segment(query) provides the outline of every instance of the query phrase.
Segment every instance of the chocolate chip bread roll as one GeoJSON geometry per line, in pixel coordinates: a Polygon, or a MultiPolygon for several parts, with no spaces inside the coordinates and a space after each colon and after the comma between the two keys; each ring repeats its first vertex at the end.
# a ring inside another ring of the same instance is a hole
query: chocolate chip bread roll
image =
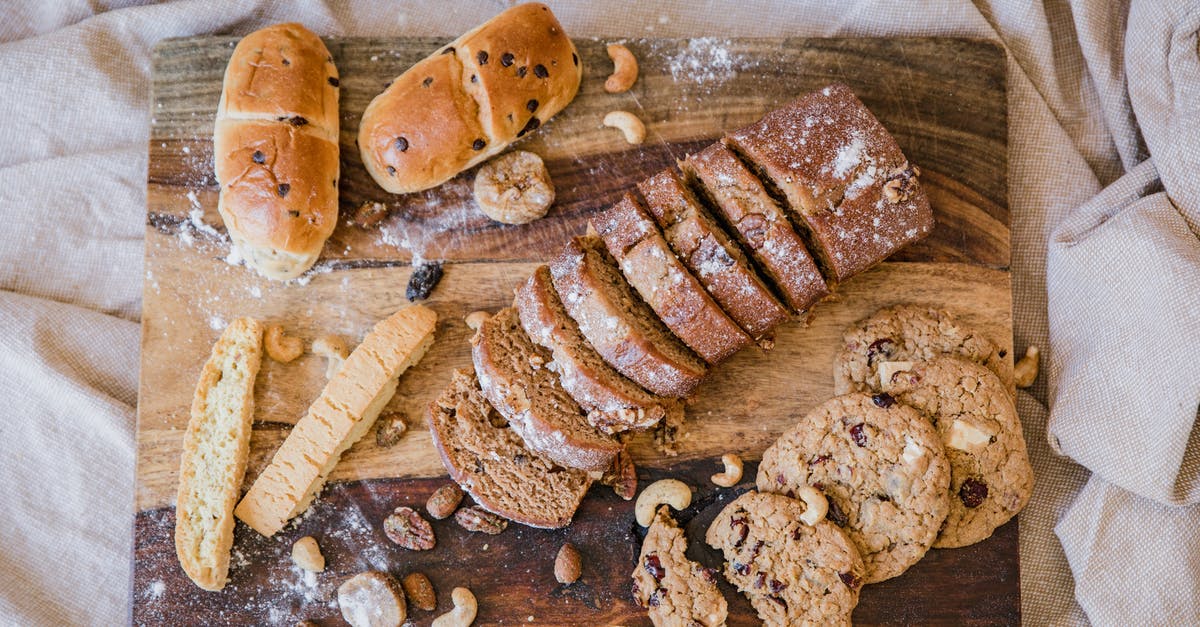
{"type": "Polygon", "coordinates": [[[390,193],[409,193],[434,187],[505,149],[512,142],[535,129],[566,106],[577,94],[583,70],[576,50],[548,6],[532,3],[515,6],[462,36],[413,66],[370,103],[362,117],[358,137],[363,163],[376,182],[390,193]]]}
{"type": "Polygon", "coordinates": [[[296,277],[312,266],[337,223],[339,162],[338,151],[339,78],[330,53],[318,37],[297,23],[275,25],[249,34],[238,43],[227,66],[214,132],[215,175],[221,187],[218,208],[233,244],[249,266],[268,278],[284,280],[296,277]]]}

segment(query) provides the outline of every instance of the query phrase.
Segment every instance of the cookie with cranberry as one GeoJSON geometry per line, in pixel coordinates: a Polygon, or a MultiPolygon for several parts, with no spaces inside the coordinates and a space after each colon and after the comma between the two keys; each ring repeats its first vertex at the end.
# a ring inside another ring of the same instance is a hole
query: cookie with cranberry
{"type": "Polygon", "coordinates": [[[824,518],[811,527],[799,519],[807,508],[800,501],[780,495],[750,491],[738,497],[719,513],[706,533],[706,542],[715,549],[722,551],[726,562],[725,577],[744,594],[767,625],[851,625],[851,614],[858,601],[866,570],[854,544],[840,528],[824,518]]]}
{"type": "Polygon", "coordinates": [[[1027,503],[1033,487],[1033,476],[1019,418],[1007,389],[992,371],[976,363],[953,357],[944,357],[932,361],[914,363],[911,369],[895,372],[889,393],[901,402],[923,411],[941,436],[951,466],[950,509],[934,547],[950,548],[970,545],[990,537],[995,529],[1015,516],[1027,503]]]}
{"type": "Polygon", "coordinates": [[[937,431],[921,413],[886,394],[871,395],[856,393],[830,399],[810,412],[765,451],[756,479],[759,491],[793,495],[805,486],[813,486],[824,492],[829,504],[827,519],[840,526],[855,543],[866,565],[865,583],[876,583],[899,575],[922,558],[933,543],[948,512],[950,467],[937,431]]]}
{"type": "Polygon", "coordinates": [[[728,612],[727,602],[716,585],[716,573],[686,558],[687,539],[669,514],[665,505],[657,511],[644,539],[638,561],[633,572],[632,592],[636,602],[647,610],[652,623],[657,626],[692,626],[713,627],[725,625],[728,612]]]}
{"type": "Polygon", "coordinates": [[[879,380],[881,369],[886,376],[892,374],[894,362],[926,361],[944,355],[953,355],[981,364],[996,374],[1007,388],[1012,391],[1012,363],[1007,349],[998,345],[948,311],[931,307],[908,304],[902,304],[883,308],[848,328],[843,334],[843,348],[834,363],[835,393],[842,394],[853,391],[887,391],[889,382],[879,380]]]}

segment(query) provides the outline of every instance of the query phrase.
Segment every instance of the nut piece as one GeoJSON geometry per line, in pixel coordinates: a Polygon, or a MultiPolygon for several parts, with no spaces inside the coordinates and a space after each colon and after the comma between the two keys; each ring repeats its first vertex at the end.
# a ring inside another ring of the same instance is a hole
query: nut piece
{"type": "Polygon", "coordinates": [[[293,545],[291,555],[293,562],[299,567],[304,570],[312,572],[322,572],[325,567],[325,560],[315,539],[310,536],[306,536],[297,540],[293,545]]]}
{"type": "Polygon", "coordinates": [[[605,83],[605,90],[609,93],[622,93],[630,89],[637,79],[638,75],[638,66],[636,58],[628,48],[619,44],[608,44],[607,52],[614,64],[614,71],[607,79],[605,83]]]}
{"type": "Polygon", "coordinates": [[[472,330],[477,331],[485,320],[486,321],[492,315],[484,311],[476,311],[469,314],[465,317],[465,324],[472,330]]]}
{"type": "Polygon", "coordinates": [[[404,593],[400,585],[387,572],[369,571],[350,577],[338,587],[338,602],[342,616],[352,627],[393,627],[404,622],[407,613],[404,593]]]}
{"type": "Polygon", "coordinates": [[[1015,386],[1019,388],[1026,388],[1031,387],[1037,377],[1039,370],[1039,349],[1035,346],[1029,346],[1025,355],[1015,365],[1013,375],[1015,386]]]}
{"type": "Polygon", "coordinates": [[[350,352],[344,341],[340,337],[333,335],[325,335],[314,340],[310,350],[315,354],[327,358],[326,378],[332,378],[341,367],[350,352]]]}
{"type": "Polygon", "coordinates": [[[804,512],[800,516],[801,521],[810,526],[814,526],[827,515],[829,507],[828,501],[824,494],[814,487],[806,485],[797,490],[796,498],[804,502],[806,507],[804,512]]]}
{"type": "Polygon", "coordinates": [[[281,325],[271,325],[266,330],[264,336],[264,348],[271,359],[281,363],[291,362],[303,353],[303,345],[300,338],[285,336],[281,325]]]}
{"type": "Polygon", "coordinates": [[[652,484],[643,490],[635,505],[635,516],[638,524],[647,528],[653,520],[655,512],[660,504],[668,504],[676,510],[686,509],[691,503],[692,494],[690,488],[681,481],[674,479],[663,479],[652,484]]]}
{"type": "Polygon", "coordinates": [[[490,535],[497,535],[506,529],[508,521],[503,518],[476,506],[472,506],[457,510],[454,514],[454,518],[459,525],[468,531],[484,533],[490,535]]]}
{"type": "Polygon", "coordinates": [[[383,203],[372,201],[365,201],[353,212],[351,222],[359,227],[366,228],[376,225],[386,217],[388,213],[388,209],[383,203]]]}
{"type": "Polygon", "coordinates": [[[376,424],[375,438],[377,446],[385,448],[393,446],[399,441],[407,430],[407,426],[404,413],[398,412],[388,412],[377,419],[376,424]]]}
{"type": "Polygon", "coordinates": [[[417,608],[423,611],[431,611],[436,609],[436,594],[431,582],[426,575],[420,572],[412,572],[402,580],[402,587],[409,601],[417,608]]]}
{"type": "Polygon", "coordinates": [[[638,481],[636,468],[631,457],[626,448],[622,448],[614,459],[611,467],[603,473],[599,480],[601,484],[610,486],[618,496],[627,501],[632,499],[636,494],[638,481]]]}
{"type": "Polygon", "coordinates": [[[951,426],[949,436],[946,440],[945,445],[955,449],[974,453],[986,447],[991,441],[995,433],[987,429],[985,424],[984,429],[961,419],[955,419],[951,426]]]}
{"type": "Polygon", "coordinates": [[[449,483],[438,488],[429,498],[426,504],[426,508],[431,517],[438,520],[446,519],[453,514],[463,499],[463,490],[455,483],[449,483]]]}
{"type": "Polygon", "coordinates": [[[484,164],[477,172],[474,182],[474,193],[476,201],[484,213],[493,220],[507,224],[524,224],[543,217],[555,199],[555,189],[542,159],[534,153],[516,150],[497,157],[484,164]]]}
{"type": "Polygon", "coordinates": [[[724,454],[721,459],[725,467],[724,472],[712,475],[710,479],[715,484],[722,487],[731,487],[737,484],[741,480],[743,473],[743,463],[740,457],[735,454],[724,454]]]}
{"type": "Polygon", "coordinates": [[[604,126],[621,130],[625,137],[627,143],[634,145],[640,144],[644,141],[646,134],[646,130],[644,124],[632,113],[625,111],[612,111],[605,115],[603,122],[604,126]]]}
{"type": "Polygon", "coordinates": [[[431,525],[410,507],[397,507],[392,514],[385,519],[384,524],[385,533],[390,540],[401,547],[413,550],[430,550],[437,544],[431,525]]]}
{"type": "Polygon", "coordinates": [[[572,584],[580,578],[581,572],[581,556],[575,547],[569,543],[565,543],[560,549],[556,557],[554,567],[554,574],[557,581],[562,584],[572,584]]]}
{"type": "Polygon", "coordinates": [[[477,613],[477,603],[473,594],[467,588],[457,587],[452,592],[453,610],[436,618],[432,623],[432,627],[467,627],[473,623],[477,613]]]}

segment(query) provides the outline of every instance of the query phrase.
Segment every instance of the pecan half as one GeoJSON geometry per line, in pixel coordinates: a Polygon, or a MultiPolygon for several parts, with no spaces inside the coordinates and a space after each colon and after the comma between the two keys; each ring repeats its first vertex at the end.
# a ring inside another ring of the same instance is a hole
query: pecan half
{"type": "Polygon", "coordinates": [[[384,532],[390,540],[400,546],[412,550],[428,550],[434,548],[436,541],[432,528],[416,511],[408,507],[397,507],[392,514],[384,520],[384,532]]]}
{"type": "Polygon", "coordinates": [[[506,529],[508,521],[501,517],[476,506],[472,506],[460,509],[454,513],[454,518],[459,525],[468,531],[496,535],[500,533],[506,529]]]}

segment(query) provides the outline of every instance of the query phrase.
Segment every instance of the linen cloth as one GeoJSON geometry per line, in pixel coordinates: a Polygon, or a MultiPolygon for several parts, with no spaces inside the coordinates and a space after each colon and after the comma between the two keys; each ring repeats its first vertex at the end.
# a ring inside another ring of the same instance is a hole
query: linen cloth
{"type": "MultiPolygon", "coordinates": [[[[1009,171],[1016,348],[1038,345],[1046,356],[1042,378],[1017,398],[1036,476],[1034,496],[1020,518],[1023,617],[1035,624],[1185,624],[1200,621],[1200,545],[1197,507],[1170,507],[1144,497],[1181,503],[1193,501],[1195,470],[1185,462],[1196,444],[1177,442],[1190,388],[1185,381],[1161,394],[1182,402],[1163,443],[1144,442],[1146,451],[1178,453],[1172,478],[1144,466],[1106,466],[1115,442],[1085,438],[1088,429],[1111,425],[1126,437],[1162,418],[1135,406],[1076,409],[1070,395],[1097,382],[1072,378],[1079,373],[1142,371],[1162,373],[1162,362],[1137,340],[1155,335],[1162,321],[1134,317],[1088,318],[1097,303],[1078,283],[1117,282],[1087,270],[1107,253],[1106,240],[1131,247],[1127,261],[1157,261],[1132,279],[1143,282],[1150,272],[1196,256],[1196,79],[1186,73],[1188,32],[1195,52],[1195,22],[1172,0],[1072,2],[859,1],[741,2],[550,2],[572,36],[663,37],[948,35],[1000,39],[1009,49],[1009,171]],[[1081,329],[1129,337],[1116,353],[1089,351],[1074,339],[1081,329]],[[1053,432],[1061,449],[1090,465],[1096,474],[1052,452],[1046,437],[1053,432]],[[1154,195],[1160,178],[1167,194],[1154,195]]],[[[133,470],[151,48],[160,38],[203,34],[242,34],[279,21],[301,21],[320,35],[457,35],[507,7],[508,3],[185,1],[149,6],[118,2],[26,2],[0,1],[0,217],[6,228],[0,238],[0,458],[0,484],[8,494],[0,514],[5,548],[0,553],[0,622],[16,624],[115,624],[128,619],[133,470]]],[[[1173,285],[1179,307],[1200,302],[1195,272],[1173,285]]],[[[1184,318],[1176,329],[1198,336],[1184,318]]]]}

